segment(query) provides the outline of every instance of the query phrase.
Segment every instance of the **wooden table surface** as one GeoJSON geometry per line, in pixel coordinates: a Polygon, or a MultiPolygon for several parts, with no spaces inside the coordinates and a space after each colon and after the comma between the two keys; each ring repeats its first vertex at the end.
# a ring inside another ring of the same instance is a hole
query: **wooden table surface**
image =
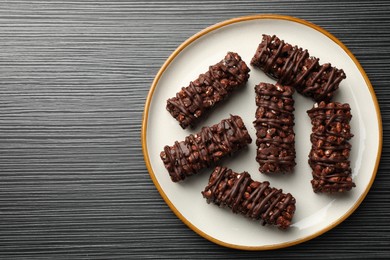
{"type": "Polygon", "coordinates": [[[235,259],[239,258],[302,259],[336,258],[353,259],[390,257],[390,144],[388,140],[390,125],[390,1],[209,1],[67,1],[36,1],[0,1],[0,259],[120,259],[165,258],[235,259]],[[354,214],[336,228],[313,240],[288,248],[273,251],[249,252],[230,249],[213,244],[193,232],[172,213],[152,183],[143,160],[140,136],[142,115],[147,94],[153,79],[161,65],[177,46],[196,32],[215,23],[239,16],[263,13],[273,13],[290,15],[305,19],[326,29],[340,39],[355,55],[367,73],[378,97],[383,119],[383,153],[377,177],[367,197],[354,214]]]}

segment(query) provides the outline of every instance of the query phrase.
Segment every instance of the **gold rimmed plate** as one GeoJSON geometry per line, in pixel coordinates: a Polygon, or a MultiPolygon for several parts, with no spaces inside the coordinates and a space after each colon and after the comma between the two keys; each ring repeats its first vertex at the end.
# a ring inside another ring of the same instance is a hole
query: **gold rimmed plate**
{"type": "Polygon", "coordinates": [[[208,240],[227,247],[248,250],[266,250],[286,247],[306,241],[322,234],[339,224],[355,211],[365,197],[374,181],[380,158],[382,145],[382,129],[380,111],[374,91],[366,74],[356,58],[337,38],[318,26],[311,23],[294,17],[275,15],[256,15],[232,19],[211,26],[193,36],[180,45],[165,62],[156,76],[149,92],[145,106],[142,129],[142,142],[145,161],[152,180],[163,198],[172,210],[187,226],[208,240]],[[342,82],[333,100],[350,104],[353,116],[351,126],[354,136],[351,141],[352,147],[350,159],[356,188],[345,194],[314,194],[310,183],[311,171],[307,161],[311,145],[310,141],[311,125],[306,111],[313,106],[313,101],[298,94],[294,94],[295,103],[296,167],[292,174],[284,175],[266,175],[258,173],[258,165],[255,160],[256,146],[254,142],[245,150],[223,161],[223,165],[229,167],[237,172],[248,171],[255,180],[268,181],[274,186],[294,195],[297,201],[297,207],[291,228],[285,232],[271,226],[262,226],[257,222],[232,213],[228,210],[207,204],[200,192],[206,187],[211,168],[180,183],[172,183],[159,155],[165,145],[171,145],[177,140],[183,140],[188,134],[197,132],[201,126],[214,124],[232,114],[241,115],[253,139],[255,138],[255,130],[252,124],[256,110],[254,86],[260,82],[276,83],[261,71],[252,67],[248,83],[216,108],[197,128],[182,130],[178,123],[165,109],[167,99],[207,70],[209,65],[219,62],[229,50],[237,52],[248,65],[261,39],[262,34],[275,34],[285,41],[309,50],[310,54],[319,58],[321,63],[329,62],[333,65],[344,70],[347,76],[342,82]]]}

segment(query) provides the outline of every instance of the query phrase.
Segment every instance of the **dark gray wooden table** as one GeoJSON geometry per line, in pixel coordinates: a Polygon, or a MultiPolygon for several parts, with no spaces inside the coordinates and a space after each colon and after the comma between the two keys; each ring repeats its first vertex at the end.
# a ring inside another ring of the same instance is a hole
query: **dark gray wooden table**
{"type": "Polygon", "coordinates": [[[17,1],[0,1],[0,259],[23,259],[94,259],[183,258],[218,259],[255,258],[290,259],[343,258],[390,258],[390,144],[388,140],[390,125],[390,1],[229,1],[73,1],[17,1]],[[184,225],[170,210],[154,187],[144,164],[140,139],[141,121],[145,99],[152,81],[159,68],[175,48],[191,35],[212,24],[234,17],[260,13],[275,13],[296,16],[310,21],[328,30],[345,43],[358,59],[368,74],[377,95],[382,113],[384,134],[383,153],[377,177],[367,197],[354,214],[336,228],[317,238],[299,245],[275,251],[253,252],[238,251],[221,247],[202,238],[184,225]]]}

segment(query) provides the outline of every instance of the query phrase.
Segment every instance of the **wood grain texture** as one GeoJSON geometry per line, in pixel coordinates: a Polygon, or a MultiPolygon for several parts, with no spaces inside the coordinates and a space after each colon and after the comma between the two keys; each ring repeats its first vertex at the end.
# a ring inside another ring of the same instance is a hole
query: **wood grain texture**
{"type": "Polygon", "coordinates": [[[290,259],[336,258],[353,259],[390,257],[390,174],[390,87],[390,1],[240,1],[236,0],[174,1],[37,1],[17,0],[0,2],[0,259],[115,259],[166,258],[235,259],[239,258],[290,259]],[[141,120],[145,99],[152,81],[159,68],[174,49],[191,35],[208,26],[230,18],[257,13],[279,13],[306,19],[327,29],[347,45],[364,67],[377,94],[382,112],[384,134],[383,153],[376,181],[366,199],[354,214],[339,226],[314,240],[290,248],[264,252],[246,252],[227,249],[211,243],[191,231],[171,212],[154,187],[144,164],[140,139],[141,120]]]}

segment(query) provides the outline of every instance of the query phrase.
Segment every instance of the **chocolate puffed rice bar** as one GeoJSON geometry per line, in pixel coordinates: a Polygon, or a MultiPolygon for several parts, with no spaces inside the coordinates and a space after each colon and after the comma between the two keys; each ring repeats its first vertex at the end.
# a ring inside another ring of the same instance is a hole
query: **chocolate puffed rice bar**
{"type": "Polygon", "coordinates": [[[262,225],[269,224],[274,225],[282,229],[286,229],[290,226],[295,210],[295,198],[289,193],[286,194],[281,191],[283,190],[270,187],[270,183],[266,181],[260,182],[252,180],[250,174],[246,172],[238,173],[226,168],[217,166],[209,178],[209,182],[202,193],[203,197],[206,198],[208,203],[213,203],[221,207],[228,207],[235,213],[239,213],[247,217],[260,221],[262,225]]]}
{"type": "Polygon", "coordinates": [[[173,182],[177,182],[183,180],[187,177],[197,173],[200,170],[204,168],[209,167],[226,155],[230,155],[239,150],[247,146],[252,140],[240,116],[232,115],[230,118],[222,120],[221,122],[210,127],[203,127],[200,132],[194,135],[192,134],[186,137],[184,141],[176,141],[173,146],[165,146],[163,151],[159,154],[165,166],[168,171],[173,182]]]}
{"type": "Polygon", "coordinates": [[[267,75],[277,80],[282,85],[288,85],[293,87],[300,93],[311,98],[317,102],[324,101],[330,101],[338,88],[340,83],[346,76],[343,70],[332,67],[330,63],[319,65],[319,59],[309,55],[308,51],[285,42],[274,35],[272,36],[264,34],[261,42],[258,47],[254,56],[251,61],[251,65],[259,68],[264,71],[267,75]]]}
{"type": "Polygon", "coordinates": [[[313,180],[311,181],[314,192],[326,192],[331,193],[348,191],[355,187],[355,183],[352,180],[351,175],[352,171],[350,165],[349,157],[351,148],[349,141],[353,136],[350,130],[350,121],[352,117],[349,104],[344,104],[337,102],[327,103],[321,102],[318,104],[316,103],[313,108],[307,111],[312,123],[312,130],[311,139],[312,147],[309,156],[309,164],[312,169],[313,180]]]}
{"type": "Polygon", "coordinates": [[[294,90],[292,87],[279,85],[278,84],[261,83],[255,86],[256,98],[256,103],[257,107],[254,125],[256,129],[256,138],[257,151],[256,160],[260,165],[259,171],[264,173],[283,172],[281,173],[291,172],[296,164],[295,159],[296,154],[295,149],[294,116],[294,101],[292,97],[294,90]]]}
{"type": "Polygon", "coordinates": [[[218,63],[209,67],[209,70],[205,74],[200,74],[198,78],[190,83],[187,87],[183,87],[175,96],[167,100],[166,108],[175,119],[179,122],[180,126],[184,129],[190,126],[195,126],[196,123],[203,115],[217,104],[228,97],[232,91],[243,86],[248,81],[250,69],[237,53],[232,52],[228,52],[224,59],[218,63]]]}

